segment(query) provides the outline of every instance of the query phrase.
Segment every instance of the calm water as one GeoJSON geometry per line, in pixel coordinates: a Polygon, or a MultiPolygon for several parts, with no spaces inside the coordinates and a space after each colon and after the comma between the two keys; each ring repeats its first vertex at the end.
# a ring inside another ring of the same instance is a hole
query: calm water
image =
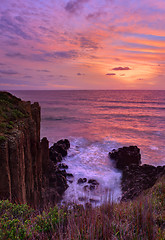
{"type": "Polygon", "coordinates": [[[68,138],[72,144],[67,157],[64,160],[69,167],[68,171],[74,174],[73,182],[66,192],[64,199],[81,202],[81,197],[101,202],[105,201],[109,194],[110,189],[114,199],[118,199],[121,193],[120,188],[120,181],[121,173],[116,171],[113,167],[111,162],[108,157],[108,152],[115,148],[123,146],[136,145],[141,149],[142,158],[142,162],[155,165],[165,165],[165,134],[164,130],[165,116],[165,91],[104,91],[11,91],[17,96],[25,100],[35,101],[39,102],[42,110],[41,137],[47,137],[51,144],[56,141],[63,138],[68,138]],[[93,191],[84,191],[83,186],[76,185],[78,177],[95,178],[100,184],[97,190],[93,191]]]}

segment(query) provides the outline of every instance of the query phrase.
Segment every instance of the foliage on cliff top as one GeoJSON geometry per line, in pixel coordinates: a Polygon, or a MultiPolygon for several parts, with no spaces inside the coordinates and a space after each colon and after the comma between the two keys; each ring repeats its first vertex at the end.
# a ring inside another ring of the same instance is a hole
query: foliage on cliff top
{"type": "Polygon", "coordinates": [[[14,126],[15,122],[19,120],[28,116],[28,114],[24,106],[23,101],[20,99],[7,92],[0,92],[0,133],[1,137],[2,135],[7,133],[11,131],[10,130],[14,128],[14,126]]]}
{"type": "Polygon", "coordinates": [[[18,205],[9,203],[9,201],[0,201],[0,239],[74,239],[84,240],[87,239],[91,240],[98,239],[103,240],[107,239],[138,240],[138,239],[145,240],[147,239],[152,240],[165,240],[165,177],[163,177],[153,188],[147,191],[144,195],[133,201],[116,204],[106,204],[100,207],[93,208],[89,207],[84,208],[82,205],[74,205],[72,209],[66,206],[59,208],[56,206],[52,208],[48,208],[41,212],[35,211],[26,205],[18,205]]]}

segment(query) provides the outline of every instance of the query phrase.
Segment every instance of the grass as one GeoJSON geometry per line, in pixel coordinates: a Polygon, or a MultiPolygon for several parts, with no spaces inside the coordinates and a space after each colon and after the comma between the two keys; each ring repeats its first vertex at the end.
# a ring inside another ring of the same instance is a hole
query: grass
{"type": "Polygon", "coordinates": [[[129,240],[165,240],[165,177],[163,177],[153,188],[145,192],[145,194],[133,201],[118,203],[120,204],[106,204],[99,207],[93,208],[89,206],[85,208],[80,205],[74,205],[71,209],[69,206],[46,208],[41,212],[31,209],[28,205],[11,204],[8,200],[0,201],[0,239],[50,239],[85,240],[85,239],[92,240],[110,239],[129,240]]]}

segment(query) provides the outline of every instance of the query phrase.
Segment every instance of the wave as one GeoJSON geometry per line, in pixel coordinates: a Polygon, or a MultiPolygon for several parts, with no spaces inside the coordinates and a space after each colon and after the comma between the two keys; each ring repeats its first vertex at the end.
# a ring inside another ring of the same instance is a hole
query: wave
{"type": "Polygon", "coordinates": [[[94,118],[103,119],[109,119],[114,118],[115,121],[117,117],[118,119],[119,117],[122,121],[124,120],[128,121],[130,119],[134,120],[134,119],[138,120],[136,119],[150,119],[152,116],[152,122],[155,118],[157,120],[164,121],[165,119],[165,117],[164,116],[154,115],[151,113],[150,115],[148,114],[142,114],[142,115],[129,112],[128,114],[119,113],[115,113],[101,114],[92,114],[92,116],[96,117],[94,118]]]}
{"type": "Polygon", "coordinates": [[[141,109],[156,110],[165,110],[165,107],[147,107],[139,106],[141,107],[135,106],[96,106],[96,108],[103,109],[141,109]]]}
{"type": "Polygon", "coordinates": [[[154,104],[165,105],[165,101],[161,102],[157,101],[143,101],[145,102],[141,101],[127,101],[123,100],[125,101],[117,100],[107,100],[101,99],[103,100],[98,100],[98,102],[102,102],[113,103],[129,103],[133,104],[131,103],[136,104],[154,104]]]}
{"type": "Polygon", "coordinates": [[[66,191],[64,195],[64,201],[69,202],[67,201],[74,202],[83,204],[90,201],[97,205],[99,205],[106,201],[109,196],[108,193],[113,194],[112,199],[117,202],[121,196],[121,192],[120,185],[121,173],[114,168],[112,163],[108,156],[108,152],[112,150],[113,148],[119,145],[115,142],[108,141],[92,142],[84,138],[71,138],[71,147],[68,153],[68,156],[63,160],[69,167],[67,171],[73,173],[74,177],[69,185],[69,187],[66,191]],[[86,178],[87,180],[91,179],[95,179],[99,184],[96,189],[92,190],[93,191],[89,190],[87,181],[85,184],[77,184],[78,178],[86,178]]]}
{"type": "Polygon", "coordinates": [[[61,117],[47,116],[43,116],[42,119],[42,121],[53,121],[51,122],[56,121],[61,121],[71,123],[77,122],[78,123],[89,123],[93,122],[89,119],[84,118],[70,117],[64,117],[66,116],[61,117]]]}

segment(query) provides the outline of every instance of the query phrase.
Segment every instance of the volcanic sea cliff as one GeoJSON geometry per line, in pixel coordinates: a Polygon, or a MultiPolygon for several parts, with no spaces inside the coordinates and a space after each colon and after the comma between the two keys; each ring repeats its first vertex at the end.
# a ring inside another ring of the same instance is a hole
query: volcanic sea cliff
{"type": "MultiPolygon", "coordinates": [[[[56,143],[49,149],[49,143],[46,137],[40,141],[40,123],[41,119],[40,112],[40,107],[38,103],[31,104],[20,99],[7,92],[0,92],[0,199],[8,199],[13,202],[20,203],[26,203],[35,208],[39,208],[56,203],[67,188],[67,174],[73,176],[65,171],[66,166],[64,164],[58,164],[67,153],[70,144],[67,139],[61,140],[56,143]],[[60,169],[60,165],[62,166],[63,170],[60,169]]],[[[141,159],[140,150],[135,145],[114,150],[109,153],[111,159],[113,159],[117,167],[123,174],[121,185],[123,195],[122,200],[132,199],[140,194],[143,190],[153,186],[158,178],[165,174],[165,166],[160,167],[156,167],[149,165],[141,165],[141,159]]]]}
{"type": "Polygon", "coordinates": [[[26,203],[33,207],[41,207],[46,205],[49,203],[55,203],[60,197],[67,187],[66,179],[61,172],[56,166],[56,164],[49,159],[49,145],[48,140],[44,137],[40,142],[40,123],[41,119],[40,112],[40,107],[38,103],[30,104],[32,103],[23,101],[7,92],[0,92],[0,199],[8,199],[13,202],[20,203],[26,203]]]}

